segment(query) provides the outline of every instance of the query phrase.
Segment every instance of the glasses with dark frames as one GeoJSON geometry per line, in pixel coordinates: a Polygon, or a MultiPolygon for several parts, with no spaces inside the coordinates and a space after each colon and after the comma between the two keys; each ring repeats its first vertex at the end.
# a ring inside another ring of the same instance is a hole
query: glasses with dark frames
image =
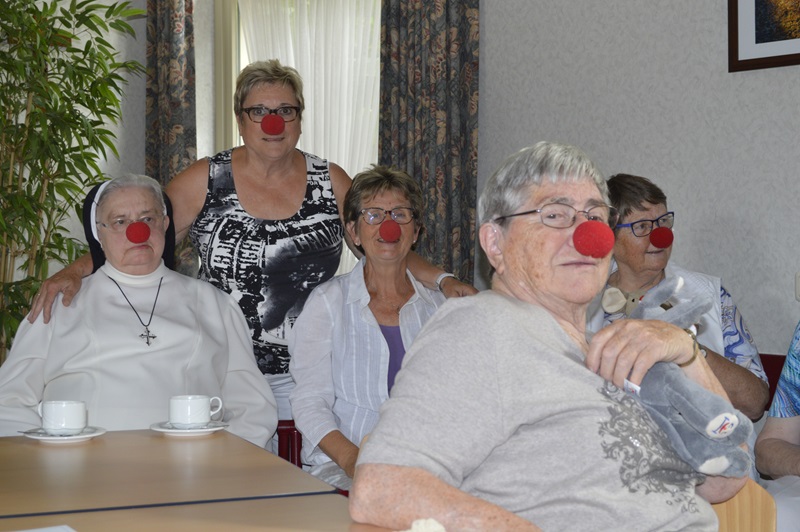
{"type": "Polygon", "coordinates": [[[630,227],[634,235],[638,237],[643,237],[647,236],[657,227],[661,227],[672,228],[674,224],[674,212],[671,211],[655,219],[643,219],[624,224],[618,224],[616,228],[630,227]]]}
{"type": "Polygon", "coordinates": [[[367,224],[372,225],[380,225],[388,214],[397,224],[404,225],[409,223],[415,218],[415,214],[412,208],[406,207],[397,207],[390,210],[386,210],[381,208],[366,208],[361,210],[360,213],[367,224]]]}
{"type": "Polygon", "coordinates": [[[284,122],[291,122],[297,118],[301,109],[299,106],[282,106],[274,109],[263,106],[255,106],[247,108],[243,108],[241,112],[245,112],[254,123],[261,123],[266,116],[270,114],[275,114],[284,120],[284,122]]]}

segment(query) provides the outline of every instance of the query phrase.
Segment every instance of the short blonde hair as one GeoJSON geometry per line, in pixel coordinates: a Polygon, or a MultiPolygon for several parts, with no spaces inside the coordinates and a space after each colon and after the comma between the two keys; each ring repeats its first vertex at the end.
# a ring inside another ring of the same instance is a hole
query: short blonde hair
{"type": "Polygon", "coordinates": [[[303,82],[297,70],[291,67],[282,65],[276,58],[271,60],[254,62],[243,68],[237,79],[234,97],[234,112],[237,118],[241,115],[244,106],[244,102],[251,91],[257,86],[268,84],[275,84],[288,86],[292,89],[300,107],[297,118],[302,118],[302,113],[304,109],[303,82]]]}

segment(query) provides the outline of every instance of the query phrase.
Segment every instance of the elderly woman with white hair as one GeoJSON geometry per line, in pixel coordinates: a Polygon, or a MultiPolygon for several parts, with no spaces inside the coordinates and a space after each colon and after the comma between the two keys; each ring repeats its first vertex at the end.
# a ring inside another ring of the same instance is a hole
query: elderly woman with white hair
{"type": "Polygon", "coordinates": [[[445,302],[426,325],[406,355],[400,374],[377,424],[359,454],[350,501],[352,518],[397,530],[409,528],[416,519],[434,518],[448,530],[717,530],[717,518],[709,503],[727,499],[739,490],[747,478],[705,477],[683,462],[641,404],[623,390],[625,378],[638,385],[649,368],[659,361],[679,363],[687,377],[725,398],[724,391],[688,333],[661,321],[622,320],[596,333],[590,342],[586,335],[587,306],[606,284],[618,213],[609,204],[605,181],[589,158],[575,147],[541,142],[510,157],[488,181],[479,202],[480,243],[494,271],[491,289],[474,296],[445,302]]]}
{"type": "Polygon", "coordinates": [[[85,279],[83,289],[76,295],[71,306],[55,305],[50,323],[22,321],[8,358],[0,369],[0,436],[16,435],[17,431],[42,426],[36,405],[43,400],[80,400],[87,404],[89,425],[112,430],[144,429],[167,419],[170,396],[189,394],[219,396],[223,402],[223,420],[231,432],[263,447],[277,427],[277,411],[274,396],[254,361],[246,321],[234,299],[209,284],[179,274],[167,268],[162,261],[168,218],[161,185],[148,176],[126,175],[103,184],[84,208],[89,209],[87,239],[99,241],[106,260],[99,270],[85,279]]]}

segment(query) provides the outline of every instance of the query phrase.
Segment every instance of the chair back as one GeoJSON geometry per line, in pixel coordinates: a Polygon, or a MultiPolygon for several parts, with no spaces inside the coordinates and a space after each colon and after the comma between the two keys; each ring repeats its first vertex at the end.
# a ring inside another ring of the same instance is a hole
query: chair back
{"type": "Polygon", "coordinates": [[[782,371],[786,356],[773,354],[760,354],[761,361],[769,382],[769,399],[766,408],[769,409],[776,390],[778,381],[782,371]]]}
{"type": "Polygon", "coordinates": [[[282,458],[290,462],[298,467],[302,467],[301,459],[302,439],[302,435],[296,428],[293,420],[279,420],[277,429],[278,443],[278,455],[282,458]]]}
{"type": "Polygon", "coordinates": [[[725,502],[711,505],[719,518],[719,532],[776,532],[776,507],[774,499],[768,492],[752,479],[748,479],[744,487],[732,498],[725,502]]]}

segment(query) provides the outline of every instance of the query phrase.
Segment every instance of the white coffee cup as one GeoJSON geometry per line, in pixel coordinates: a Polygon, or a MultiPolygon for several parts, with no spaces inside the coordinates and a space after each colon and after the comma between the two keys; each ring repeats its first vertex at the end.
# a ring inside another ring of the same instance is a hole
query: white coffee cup
{"type": "Polygon", "coordinates": [[[189,429],[202,428],[206,427],[211,420],[211,416],[217,414],[222,408],[222,400],[218,397],[210,397],[206,395],[181,395],[171,397],[170,401],[169,416],[169,422],[174,428],[181,429],[189,429]],[[214,409],[210,406],[215,402],[217,403],[214,409]]]}
{"type": "Polygon", "coordinates": [[[80,434],[85,428],[87,424],[87,410],[84,401],[58,400],[49,400],[39,403],[38,407],[38,411],[42,419],[42,427],[48,434],[61,436],[80,434]]]}

